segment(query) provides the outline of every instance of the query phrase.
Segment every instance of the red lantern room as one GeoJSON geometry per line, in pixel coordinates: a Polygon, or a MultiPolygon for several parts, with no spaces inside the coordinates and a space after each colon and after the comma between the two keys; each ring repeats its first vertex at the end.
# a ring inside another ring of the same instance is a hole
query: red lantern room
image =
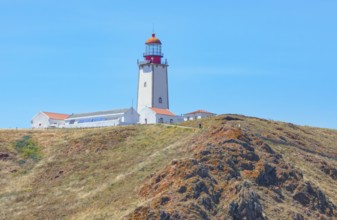
{"type": "Polygon", "coordinates": [[[156,38],[154,33],[153,33],[151,38],[147,39],[146,43],[145,41],[146,46],[146,50],[144,54],[144,56],[145,60],[149,60],[151,63],[155,63],[159,64],[161,63],[161,59],[163,56],[162,52],[161,51],[161,41],[157,38],[156,38]]]}

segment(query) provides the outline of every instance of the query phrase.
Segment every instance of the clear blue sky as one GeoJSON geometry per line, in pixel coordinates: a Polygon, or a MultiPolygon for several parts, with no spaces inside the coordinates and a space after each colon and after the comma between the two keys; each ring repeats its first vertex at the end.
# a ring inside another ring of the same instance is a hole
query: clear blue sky
{"type": "Polygon", "coordinates": [[[169,80],[170,106],[173,113],[180,114],[199,109],[203,109],[217,113],[234,113],[290,122],[303,125],[337,128],[337,1],[331,0],[232,1],[118,1],[98,0],[94,1],[72,0],[45,1],[41,0],[1,0],[0,5],[0,69],[1,89],[0,128],[29,127],[31,118],[39,111],[48,111],[64,113],[77,113],[112,109],[131,106],[133,100],[136,104],[138,75],[137,59],[142,59],[142,54],[145,48],[144,42],[152,34],[152,25],[154,22],[156,35],[163,42],[163,52],[169,63],[169,80]]]}

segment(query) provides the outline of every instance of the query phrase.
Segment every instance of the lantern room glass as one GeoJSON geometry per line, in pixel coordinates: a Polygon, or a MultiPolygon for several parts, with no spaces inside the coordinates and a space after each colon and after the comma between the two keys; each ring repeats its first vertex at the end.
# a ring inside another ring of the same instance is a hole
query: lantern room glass
{"type": "Polygon", "coordinates": [[[147,44],[146,46],[146,50],[145,54],[146,56],[151,55],[158,56],[162,56],[161,49],[161,45],[159,44],[147,44]]]}

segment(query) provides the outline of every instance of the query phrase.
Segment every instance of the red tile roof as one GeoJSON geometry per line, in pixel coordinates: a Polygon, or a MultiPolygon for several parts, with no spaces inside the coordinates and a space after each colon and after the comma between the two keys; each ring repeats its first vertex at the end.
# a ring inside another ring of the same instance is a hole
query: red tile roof
{"type": "Polygon", "coordinates": [[[158,114],[171,116],[175,116],[175,114],[174,114],[167,109],[153,108],[149,108],[152,110],[156,113],[158,114]]]}
{"type": "Polygon", "coordinates": [[[59,120],[63,120],[69,117],[69,115],[67,114],[54,113],[50,112],[44,112],[42,113],[46,114],[49,118],[59,120]]]}
{"type": "Polygon", "coordinates": [[[193,112],[187,113],[184,115],[195,114],[201,113],[210,114],[215,114],[204,110],[198,110],[193,112]]]}

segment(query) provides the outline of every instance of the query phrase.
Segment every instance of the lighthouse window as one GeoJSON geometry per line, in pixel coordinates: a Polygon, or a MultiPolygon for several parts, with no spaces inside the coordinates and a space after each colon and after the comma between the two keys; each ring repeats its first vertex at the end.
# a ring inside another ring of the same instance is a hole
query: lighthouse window
{"type": "Polygon", "coordinates": [[[144,87],[147,87],[147,82],[144,82],[144,87]]]}
{"type": "Polygon", "coordinates": [[[162,103],[162,97],[159,98],[159,103],[162,103]]]}
{"type": "Polygon", "coordinates": [[[161,55],[161,45],[155,44],[149,44],[151,45],[146,45],[146,53],[144,54],[148,55],[152,55],[159,56],[161,55]]]}

